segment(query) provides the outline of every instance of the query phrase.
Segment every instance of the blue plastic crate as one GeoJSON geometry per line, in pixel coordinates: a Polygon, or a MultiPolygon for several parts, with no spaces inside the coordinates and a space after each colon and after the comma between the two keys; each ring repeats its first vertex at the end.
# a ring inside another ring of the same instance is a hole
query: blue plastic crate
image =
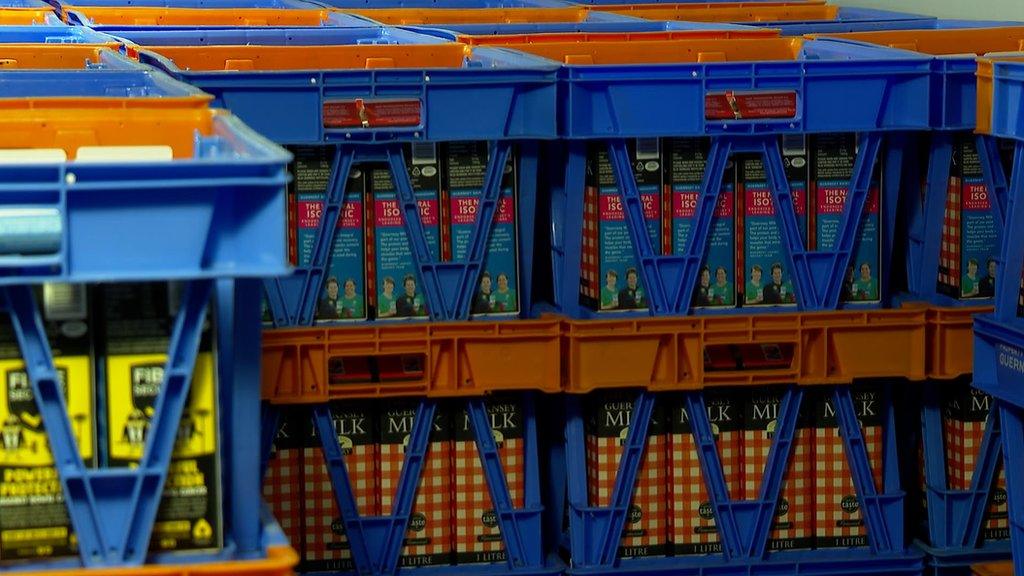
{"type": "MultiPolygon", "coordinates": [[[[438,400],[420,399],[404,449],[404,460],[398,480],[392,489],[392,507],[389,514],[370,516],[361,515],[334,423],[331,407],[325,404],[289,407],[289,418],[311,418],[330,477],[330,482],[350,546],[354,570],[338,570],[311,574],[409,575],[422,576],[453,574],[464,576],[514,574],[533,576],[561,574],[565,566],[545,544],[542,525],[547,520],[541,496],[540,447],[543,436],[538,436],[538,399],[534,393],[520,393],[510,397],[521,406],[522,430],[522,507],[515,506],[499,447],[485,400],[481,398],[469,398],[451,403],[449,408],[465,409],[468,416],[497,523],[500,528],[504,557],[491,563],[423,566],[402,566],[399,558],[422,477],[438,400]]],[[[282,407],[265,404],[263,408],[262,465],[265,473],[282,415],[282,407]]]]}
{"type": "MultiPolygon", "coordinates": [[[[1009,557],[1010,545],[1008,540],[983,540],[983,531],[987,518],[987,512],[994,496],[996,475],[1002,459],[1001,438],[996,402],[990,402],[983,438],[979,446],[963,443],[962,448],[971,448],[973,452],[969,457],[974,464],[970,486],[965,490],[952,489],[947,474],[947,459],[951,457],[947,443],[943,420],[946,407],[942,395],[953,386],[969,387],[969,379],[951,382],[940,381],[927,383],[924,387],[921,408],[921,440],[923,468],[920,472],[924,481],[926,505],[926,518],[923,524],[927,537],[926,541],[918,540],[914,544],[926,554],[927,568],[926,573],[941,576],[969,575],[971,564],[985,561],[1004,560],[1009,557]]],[[[964,407],[962,398],[958,400],[961,410],[978,412],[985,410],[983,404],[975,410],[964,407]]]]}
{"type": "MultiPolygon", "coordinates": [[[[720,190],[717,184],[732,153],[755,153],[765,159],[770,187],[780,215],[783,241],[789,252],[783,265],[795,272],[798,311],[827,310],[839,307],[839,294],[861,214],[884,132],[922,131],[928,128],[928,110],[908,104],[928,100],[930,59],[909,52],[824,40],[777,39],[773,40],[693,41],[686,50],[726,51],[736,43],[768,42],[792,51],[793,59],[704,63],[654,61],[647,64],[573,64],[562,68],[560,86],[560,135],[569,142],[551,155],[554,177],[551,208],[555,307],[574,318],[594,314],[578,303],[581,270],[584,178],[588,140],[606,140],[641,278],[650,300],[650,315],[688,314],[692,308],[692,295],[707,246],[709,227],[720,190]],[[639,193],[632,177],[626,138],[710,136],[712,143],[686,254],[669,256],[652,246],[645,229],[639,193]],[[780,134],[860,133],[861,145],[835,251],[804,250],[778,143],[780,134]],[[717,101],[738,98],[780,98],[786,106],[748,117],[727,117],[714,109],[717,101]]],[[[882,230],[892,230],[899,189],[887,184],[883,189],[882,230]]],[[[545,57],[562,53],[587,54],[587,44],[551,47],[537,43],[522,48],[545,57]]],[[[883,181],[898,181],[900,158],[887,159],[883,181]]],[[[606,44],[595,58],[614,58],[627,44],[606,44]]],[[[882,240],[882,254],[888,254],[893,241],[891,234],[882,240]]],[[[889,275],[883,257],[883,278],[889,275]]],[[[701,314],[720,310],[700,309],[701,314]]],[[[764,307],[742,311],[764,311],[764,307]]]]}
{"type": "Polygon", "coordinates": [[[903,493],[900,488],[894,412],[888,386],[881,387],[882,422],[885,430],[882,442],[882,487],[876,487],[866,446],[849,385],[833,387],[831,396],[867,535],[868,547],[771,551],[768,545],[772,524],[781,497],[783,481],[793,450],[800,408],[806,397],[803,387],[787,386],[781,396],[771,447],[761,480],[758,499],[744,500],[730,493],[716,441],[718,430],[710,418],[703,391],[690,391],[673,398],[685,406],[720,544],[720,551],[703,554],[622,558],[618,556],[648,440],[648,430],[656,404],[666,397],[639,390],[632,404],[626,436],[620,440],[621,452],[608,507],[591,505],[588,487],[585,417],[581,396],[566,395],[564,466],[567,474],[554,480],[567,482],[568,535],[566,544],[573,562],[567,574],[765,575],[772,574],[843,575],[868,574],[922,574],[923,555],[905,546],[903,528],[903,493]]]}
{"type": "Polygon", "coordinates": [[[125,29],[133,30],[154,27],[161,29],[228,28],[263,25],[258,22],[272,21],[273,12],[280,10],[282,16],[288,16],[287,11],[292,12],[290,20],[295,20],[297,14],[305,13],[309,15],[303,23],[290,25],[305,27],[363,27],[376,24],[362,17],[330,11],[322,4],[305,0],[131,0],[122,2],[118,0],[83,0],[79,2],[61,2],[57,0],[50,0],[56,9],[72,24],[88,27],[98,31],[125,29]],[[147,24],[128,24],[121,21],[111,22],[106,19],[104,9],[120,12],[122,16],[129,11],[137,11],[137,18],[147,24]],[[183,23],[164,23],[169,11],[192,12],[183,23]]]}
{"type": "Polygon", "coordinates": [[[470,23],[448,24],[432,24],[428,27],[422,26],[408,26],[404,28],[416,32],[435,35],[455,41],[459,35],[472,36],[552,34],[557,33],[615,33],[620,34],[658,32],[689,31],[749,31],[756,30],[748,26],[729,24],[716,24],[685,22],[659,22],[610,13],[594,12],[585,12],[585,19],[578,21],[527,23],[498,23],[488,24],[470,23]]]}
{"type": "Polygon", "coordinates": [[[1021,381],[1024,376],[1024,327],[1021,273],[1024,269],[1024,244],[1019,236],[1024,222],[1024,202],[1020,202],[1024,187],[1024,111],[1024,52],[981,58],[978,67],[978,132],[1013,140],[1015,145],[1012,175],[1006,205],[1004,230],[997,267],[1004,272],[997,277],[993,314],[977,315],[974,322],[974,386],[995,398],[997,406],[1006,474],[1011,546],[1015,572],[1024,572],[1024,490],[1016,473],[1024,463],[1024,395],[1021,381]]]}
{"type": "MultiPolygon", "coordinates": [[[[932,90],[930,104],[932,133],[927,136],[928,155],[925,182],[917,183],[922,177],[913,173],[907,173],[908,187],[925,188],[923,202],[911,195],[904,195],[905,205],[902,209],[908,228],[909,241],[906,245],[907,276],[910,296],[945,306],[982,305],[992,303],[990,298],[959,299],[939,291],[938,280],[945,231],[950,225],[945,216],[953,151],[957,141],[970,137],[966,132],[974,132],[977,103],[976,55],[1018,47],[1024,36],[1024,27],[1006,22],[949,20],[937,20],[919,30],[886,29],[843,36],[844,40],[896,46],[934,56],[932,90]]],[[[978,193],[986,195],[996,236],[1001,237],[1007,190],[1007,176],[1000,158],[999,144],[992,137],[979,135],[973,141],[982,168],[984,189],[978,193]]],[[[911,140],[902,141],[906,156],[914,154],[914,147],[922,144],[911,140]]]]}
{"type": "MultiPolygon", "coordinates": [[[[387,162],[397,186],[416,263],[432,319],[466,319],[477,284],[488,235],[502,174],[513,140],[518,141],[519,195],[518,237],[521,309],[528,310],[531,280],[537,171],[537,140],[555,137],[555,106],[557,65],[509,51],[481,48],[464,55],[463,48],[440,39],[397,29],[367,28],[314,32],[291,30],[246,31],[247,50],[260,50],[254,44],[278,51],[288,44],[340,46],[373,45],[413,45],[438,47],[452,58],[426,68],[363,69],[363,63],[353,68],[305,69],[300,60],[287,69],[259,71],[223,71],[223,62],[206,72],[189,65],[178,66],[172,59],[158,54],[162,49],[141,50],[141,59],[214,95],[216,104],[228,107],[258,130],[280,144],[329,144],[335,146],[332,173],[337,189],[331,188],[311,266],[301,268],[295,275],[268,283],[270,307],[276,325],[308,325],[312,322],[325,271],[330,234],[323,233],[334,228],[342,196],[342,186],[353,163],[387,162]],[[492,141],[484,198],[469,244],[468,262],[436,262],[430,252],[418,217],[417,210],[402,153],[402,142],[459,140],[492,141]],[[398,101],[410,105],[417,112],[388,126],[356,123],[339,126],[326,122],[325,108],[371,105],[398,101]],[[281,113],[267,115],[270,107],[281,113]],[[270,81],[274,89],[264,89],[270,81]]],[[[124,32],[125,38],[155,46],[166,43],[180,46],[187,37],[194,47],[235,43],[240,32],[223,30],[158,32],[150,30],[136,35],[124,32]]]]}

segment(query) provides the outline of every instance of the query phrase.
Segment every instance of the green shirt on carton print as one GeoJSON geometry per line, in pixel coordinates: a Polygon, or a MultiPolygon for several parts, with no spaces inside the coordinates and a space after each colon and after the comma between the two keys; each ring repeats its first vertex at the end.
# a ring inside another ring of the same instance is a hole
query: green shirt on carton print
{"type": "Polygon", "coordinates": [[[601,290],[601,309],[614,309],[618,307],[618,291],[607,286],[603,286],[601,290]]]}
{"type": "Polygon", "coordinates": [[[733,304],[733,292],[731,284],[727,282],[723,287],[715,284],[710,287],[710,299],[713,305],[729,305],[733,304]]]}
{"type": "Polygon", "coordinates": [[[387,317],[394,316],[396,312],[395,305],[396,300],[394,295],[389,296],[383,293],[381,293],[378,298],[378,308],[377,317],[387,317]]]}
{"type": "Polygon", "coordinates": [[[964,274],[962,278],[961,288],[964,295],[972,295],[976,293],[978,289],[977,286],[977,279],[972,279],[968,274],[964,274]]]}
{"type": "Polygon", "coordinates": [[[396,316],[402,317],[425,316],[426,312],[421,295],[409,296],[403,293],[396,301],[396,316]]]}
{"type": "Polygon", "coordinates": [[[864,300],[874,300],[878,298],[878,291],[876,279],[872,278],[867,280],[858,280],[855,284],[855,290],[857,299],[864,300]]]}
{"type": "Polygon", "coordinates": [[[344,319],[362,316],[363,306],[363,297],[356,295],[350,298],[342,297],[339,301],[340,312],[339,316],[344,319]]]}
{"type": "Polygon", "coordinates": [[[751,281],[746,281],[745,301],[748,303],[762,303],[764,295],[762,286],[751,281]]]}
{"type": "Polygon", "coordinates": [[[492,310],[496,312],[510,312],[516,310],[516,300],[515,291],[511,289],[504,293],[500,292],[493,292],[490,299],[492,310]]]}

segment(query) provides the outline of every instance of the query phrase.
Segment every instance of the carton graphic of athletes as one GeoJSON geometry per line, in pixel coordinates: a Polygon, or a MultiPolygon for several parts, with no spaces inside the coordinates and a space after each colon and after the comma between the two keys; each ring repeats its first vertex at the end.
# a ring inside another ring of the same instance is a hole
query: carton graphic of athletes
{"type": "Polygon", "coordinates": [[[638,271],[631,267],[625,270],[626,285],[622,288],[618,289],[618,272],[614,269],[609,269],[605,274],[605,284],[601,290],[601,310],[624,310],[643,309],[648,307],[646,295],[640,283],[638,271]]]}
{"type": "Polygon", "coordinates": [[[518,307],[518,301],[515,290],[511,288],[509,276],[506,272],[499,272],[494,279],[488,271],[481,273],[480,288],[474,299],[472,310],[473,314],[499,313],[516,312],[518,307]]]}
{"type": "Polygon", "coordinates": [[[362,296],[357,293],[357,285],[354,278],[346,278],[343,285],[340,285],[338,278],[332,276],[327,279],[324,289],[324,296],[319,302],[316,316],[318,320],[336,320],[356,318],[361,317],[364,309],[362,296]]]}

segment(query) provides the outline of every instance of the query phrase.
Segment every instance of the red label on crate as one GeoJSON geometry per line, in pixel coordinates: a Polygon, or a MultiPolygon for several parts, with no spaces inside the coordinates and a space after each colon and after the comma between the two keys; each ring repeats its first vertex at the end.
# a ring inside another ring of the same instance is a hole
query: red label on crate
{"type": "Polygon", "coordinates": [[[420,100],[373,100],[355,99],[353,100],[334,100],[325,102],[323,106],[323,125],[327,128],[366,128],[416,126],[421,125],[422,107],[420,100]]]}
{"type": "Polygon", "coordinates": [[[795,118],[797,111],[797,97],[796,92],[750,92],[746,93],[730,91],[705,94],[705,118],[712,120],[735,120],[769,118],[795,118]]]}

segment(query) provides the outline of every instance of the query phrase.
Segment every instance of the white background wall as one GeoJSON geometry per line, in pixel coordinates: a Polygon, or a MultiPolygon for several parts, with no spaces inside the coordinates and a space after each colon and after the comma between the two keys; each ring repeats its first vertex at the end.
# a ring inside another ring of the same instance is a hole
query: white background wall
{"type": "Polygon", "coordinates": [[[1018,20],[1024,21],[1024,0],[832,0],[837,4],[847,6],[858,6],[918,13],[950,18],[993,19],[1018,20]]]}

